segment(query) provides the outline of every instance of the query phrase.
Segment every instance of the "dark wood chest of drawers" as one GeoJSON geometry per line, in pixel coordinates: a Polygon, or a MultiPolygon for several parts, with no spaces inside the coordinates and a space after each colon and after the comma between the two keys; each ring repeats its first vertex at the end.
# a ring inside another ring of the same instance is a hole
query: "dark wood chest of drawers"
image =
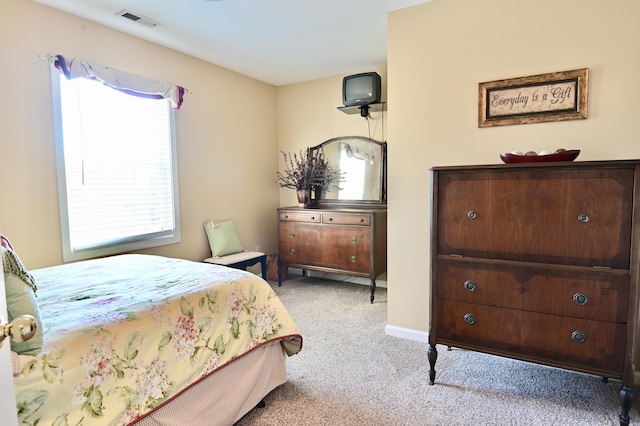
{"type": "Polygon", "coordinates": [[[429,339],[430,383],[435,381],[436,344],[458,347],[622,380],[620,424],[629,424],[628,414],[633,393],[638,302],[640,219],[639,197],[640,161],[602,161],[567,163],[537,163],[521,165],[438,167],[432,169],[432,301],[429,339]]]}
{"type": "Polygon", "coordinates": [[[386,240],[387,218],[386,209],[366,210],[362,209],[309,209],[292,207],[278,209],[278,218],[279,264],[281,268],[292,266],[305,269],[367,277],[371,279],[371,302],[374,298],[376,277],[386,271],[386,240]]]}

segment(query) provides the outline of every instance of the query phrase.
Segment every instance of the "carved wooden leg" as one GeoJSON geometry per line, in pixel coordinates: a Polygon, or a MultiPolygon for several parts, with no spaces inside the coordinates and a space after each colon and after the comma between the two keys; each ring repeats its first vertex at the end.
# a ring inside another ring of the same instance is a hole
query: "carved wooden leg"
{"type": "Polygon", "coordinates": [[[278,282],[278,287],[280,287],[282,282],[282,266],[278,260],[277,266],[278,282]]]}
{"type": "Polygon", "coordinates": [[[430,366],[429,375],[429,384],[432,385],[434,384],[436,372],[435,370],[435,366],[437,359],[438,355],[437,351],[436,346],[435,344],[431,344],[429,345],[428,354],[428,358],[430,366]]]}
{"type": "Polygon", "coordinates": [[[370,289],[371,289],[370,302],[373,303],[374,301],[376,286],[375,278],[371,280],[370,289]]]}
{"type": "Polygon", "coordinates": [[[622,411],[619,416],[620,426],[628,426],[630,422],[629,412],[634,394],[632,386],[623,384],[620,391],[620,402],[622,411]]]}

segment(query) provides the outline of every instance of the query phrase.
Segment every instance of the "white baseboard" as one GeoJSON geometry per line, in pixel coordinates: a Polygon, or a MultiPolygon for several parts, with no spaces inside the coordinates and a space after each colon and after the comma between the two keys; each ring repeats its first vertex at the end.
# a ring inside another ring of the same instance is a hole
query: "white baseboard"
{"type": "Polygon", "coordinates": [[[385,334],[392,336],[401,338],[411,340],[427,343],[428,341],[428,332],[410,329],[395,326],[387,325],[385,327],[385,334]]]}

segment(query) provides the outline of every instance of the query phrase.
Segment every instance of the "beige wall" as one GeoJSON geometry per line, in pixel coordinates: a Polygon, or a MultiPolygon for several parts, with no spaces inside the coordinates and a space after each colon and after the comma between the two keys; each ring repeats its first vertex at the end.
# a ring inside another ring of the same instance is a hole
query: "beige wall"
{"type": "Polygon", "coordinates": [[[9,0],[11,7],[4,7],[0,17],[0,49],[3,59],[3,107],[0,116],[0,168],[3,178],[0,187],[0,232],[8,235],[28,269],[62,263],[52,123],[49,64],[37,55],[56,54],[85,59],[133,73],[180,84],[192,91],[176,115],[182,243],[149,250],[145,252],[197,260],[210,256],[202,223],[211,218],[233,218],[237,223],[241,240],[248,250],[260,244],[267,253],[276,250],[276,226],[275,211],[280,200],[274,174],[278,166],[278,148],[276,134],[276,91],[274,87],[174,51],[30,1],[9,0]]]}
{"type": "Polygon", "coordinates": [[[583,150],[577,160],[629,159],[640,158],[640,108],[638,102],[640,80],[637,76],[640,63],[638,54],[640,3],[635,0],[604,2],[600,0],[540,0],[535,2],[522,0],[435,0],[390,14],[388,28],[389,164],[389,210],[388,323],[393,326],[424,331],[428,329],[430,190],[429,167],[442,165],[499,163],[499,152],[564,148],[583,150]],[[498,127],[479,129],[477,125],[477,83],[507,78],[518,77],[589,67],[589,118],[585,120],[498,127]]]}

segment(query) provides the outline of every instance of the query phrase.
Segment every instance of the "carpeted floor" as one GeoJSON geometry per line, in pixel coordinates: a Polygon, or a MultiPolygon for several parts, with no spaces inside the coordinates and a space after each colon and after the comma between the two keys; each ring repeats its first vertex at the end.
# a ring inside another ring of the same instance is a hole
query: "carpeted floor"
{"type": "MultiPolygon", "coordinates": [[[[428,386],[427,344],[385,335],[387,296],[385,289],[378,288],[374,305],[369,303],[369,290],[367,286],[303,277],[295,277],[284,282],[280,288],[272,284],[300,328],[304,339],[303,351],[287,360],[289,382],[274,390],[265,400],[266,407],[254,409],[238,422],[236,426],[309,425],[356,426],[462,425],[578,425],[583,426],[618,425],[619,404],[618,395],[620,383],[612,380],[606,384],[596,377],[483,354],[440,346],[435,386],[428,386]]],[[[634,401],[631,413],[631,424],[640,424],[640,396],[634,401]]]]}

